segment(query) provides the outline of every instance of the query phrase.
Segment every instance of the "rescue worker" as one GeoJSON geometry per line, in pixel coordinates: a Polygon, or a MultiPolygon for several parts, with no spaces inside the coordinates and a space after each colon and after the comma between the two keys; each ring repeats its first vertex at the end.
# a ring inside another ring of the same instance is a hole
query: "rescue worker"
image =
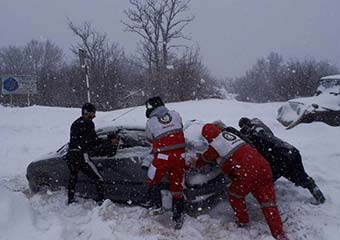
{"type": "Polygon", "coordinates": [[[272,173],[268,162],[250,145],[235,135],[226,131],[222,131],[214,124],[208,123],[203,126],[201,134],[209,143],[208,148],[204,153],[200,154],[197,163],[203,162],[210,163],[215,163],[219,165],[224,174],[230,178],[231,184],[228,190],[229,202],[234,211],[236,219],[236,224],[241,227],[246,226],[249,221],[245,198],[251,192],[259,203],[272,235],[274,238],[283,240],[288,239],[284,234],[281,218],[276,203],[275,191],[272,180],[272,173]]]}
{"type": "Polygon", "coordinates": [[[75,202],[75,190],[78,179],[78,175],[79,171],[83,172],[86,175],[95,181],[97,192],[97,198],[95,199],[99,204],[104,200],[103,187],[103,178],[96,167],[94,163],[90,160],[90,155],[97,150],[96,149],[100,147],[101,141],[99,140],[95,131],[95,125],[92,120],[96,117],[96,109],[94,105],[90,103],[86,103],[82,106],[81,113],[82,115],[76,120],[72,123],[70,131],[70,139],[68,152],[66,156],[67,164],[70,171],[68,187],[68,204],[75,202]]]}
{"type": "Polygon", "coordinates": [[[315,199],[315,202],[311,202],[314,204],[321,204],[325,202],[325,197],[312,178],[305,171],[300,153],[297,148],[275,136],[268,126],[263,123],[262,121],[257,118],[251,119],[244,117],[239,120],[240,131],[237,130],[231,127],[226,128],[226,130],[232,132],[254,146],[266,159],[269,162],[272,169],[274,182],[282,176],[292,182],[297,186],[300,186],[309,190],[315,199]]]}
{"type": "Polygon", "coordinates": [[[173,220],[175,223],[175,229],[179,229],[183,226],[184,217],[183,213],[184,209],[183,182],[184,181],[185,161],[183,157],[186,145],[183,130],[183,125],[181,117],[177,112],[166,108],[161,98],[158,96],[150,98],[146,102],[146,116],[148,119],[146,125],[146,136],[149,142],[152,143],[152,149],[154,156],[153,160],[148,170],[147,181],[149,188],[148,196],[149,202],[157,207],[161,207],[161,200],[159,184],[163,177],[168,173],[170,184],[169,189],[172,196],[173,216],[173,220]]]}

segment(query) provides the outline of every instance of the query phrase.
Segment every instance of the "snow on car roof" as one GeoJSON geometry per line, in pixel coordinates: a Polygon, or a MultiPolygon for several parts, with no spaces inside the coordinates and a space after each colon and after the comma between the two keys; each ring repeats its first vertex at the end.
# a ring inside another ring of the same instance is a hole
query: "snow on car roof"
{"type": "Polygon", "coordinates": [[[305,97],[303,98],[298,98],[289,100],[288,102],[293,103],[297,103],[304,104],[307,108],[307,106],[311,106],[313,104],[317,104],[321,107],[315,111],[322,111],[326,110],[323,108],[325,108],[338,111],[339,109],[340,111],[340,100],[338,96],[336,96],[328,94],[322,94],[318,96],[305,97]]]}
{"type": "Polygon", "coordinates": [[[95,131],[100,132],[107,132],[114,131],[119,129],[123,129],[138,130],[144,130],[146,129],[140,126],[134,125],[125,124],[127,125],[121,126],[106,126],[100,127],[95,131]]]}
{"type": "Polygon", "coordinates": [[[340,79],[340,74],[336,75],[332,75],[323,77],[319,80],[333,79],[340,79]]]}

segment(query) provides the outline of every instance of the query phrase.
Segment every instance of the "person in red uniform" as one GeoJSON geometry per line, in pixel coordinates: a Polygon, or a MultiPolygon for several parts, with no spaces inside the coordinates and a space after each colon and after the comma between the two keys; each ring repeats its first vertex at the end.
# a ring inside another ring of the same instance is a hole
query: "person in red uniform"
{"type": "Polygon", "coordinates": [[[224,174],[229,176],[231,180],[231,184],[228,190],[229,201],[236,217],[236,224],[241,227],[246,225],[249,221],[245,198],[250,193],[252,193],[261,206],[265,218],[272,234],[274,238],[282,240],[288,240],[284,232],[280,215],[276,203],[276,199],[275,192],[272,180],[272,172],[269,164],[255,149],[240,138],[233,134],[225,131],[221,131],[216,125],[208,123],[203,126],[201,134],[209,143],[208,149],[204,153],[199,155],[200,158],[196,161],[201,165],[203,161],[208,163],[215,162],[220,166],[224,174]]]}
{"type": "Polygon", "coordinates": [[[146,116],[148,119],[146,125],[146,137],[152,144],[152,149],[154,156],[154,158],[148,170],[147,181],[149,188],[149,198],[156,206],[161,204],[160,196],[160,192],[157,186],[164,176],[168,173],[170,184],[169,189],[172,195],[173,203],[173,220],[175,223],[175,229],[181,229],[183,222],[184,201],[183,190],[183,186],[185,166],[185,161],[183,157],[186,145],[183,130],[183,125],[181,117],[177,112],[166,108],[161,98],[157,96],[149,99],[146,102],[146,116]]]}

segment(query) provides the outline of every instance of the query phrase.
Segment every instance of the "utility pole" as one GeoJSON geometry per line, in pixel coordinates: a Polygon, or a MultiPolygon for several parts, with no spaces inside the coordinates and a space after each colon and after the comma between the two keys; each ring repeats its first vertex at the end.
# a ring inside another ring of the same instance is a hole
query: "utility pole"
{"type": "Polygon", "coordinates": [[[80,62],[80,66],[85,69],[85,77],[87,89],[87,100],[90,104],[91,101],[90,96],[90,88],[88,72],[89,72],[89,67],[87,63],[88,56],[87,55],[87,51],[83,49],[78,49],[78,51],[80,62]]]}

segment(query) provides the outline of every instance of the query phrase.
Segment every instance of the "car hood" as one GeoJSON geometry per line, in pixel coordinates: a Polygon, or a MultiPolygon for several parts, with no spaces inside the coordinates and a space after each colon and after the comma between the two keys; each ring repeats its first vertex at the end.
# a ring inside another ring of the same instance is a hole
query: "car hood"
{"type": "Polygon", "coordinates": [[[34,162],[37,161],[50,159],[55,158],[61,158],[67,153],[68,147],[68,143],[67,143],[62,146],[56,151],[49,152],[44,154],[40,156],[36,159],[35,158],[34,162]]]}
{"type": "Polygon", "coordinates": [[[296,104],[302,104],[306,106],[307,107],[313,105],[311,104],[316,104],[320,107],[314,110],[317,111],[324,111],[329,109],[332,110],[340,110],[340,95],[324,94],[322,94],[318,96],[315,96],[300,98],[293,99],[288,101],[288,103],[296,104]]]}

